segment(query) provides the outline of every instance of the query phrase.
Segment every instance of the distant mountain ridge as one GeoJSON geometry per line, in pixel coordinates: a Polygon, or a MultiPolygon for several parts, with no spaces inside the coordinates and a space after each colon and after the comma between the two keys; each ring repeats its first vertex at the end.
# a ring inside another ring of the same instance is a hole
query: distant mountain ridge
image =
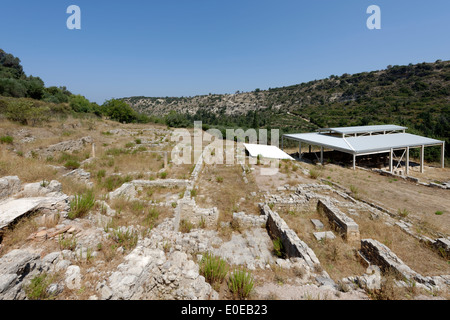
{"type": "Polygon", "coordinates": [[[384,70],[358,73],[353,75],[345,74],[338,76],[333,75],[326,79],[316,80],[296,85],[265,90],[256,89],[252,92],[238,92],[234,94],[214,94],[190,97],[129,97],[121,99],[137,111],[148,115],[163,116],[172,111],[194,115],[199,110],[203,109],[216,114],[236,115],[245,114],[250,111],[271,109],[300,115],[309,120],[311,116],[320,111],[315,109],[333,108],[334,106],[343,105],[348,106],[354,103],[378,102],[382,98],[387,105],[398,109],[405,105],[419,105],[425,102],[442,105],[450,103],[450,61],[438,61],[431,63],[423,63],[405,66],[389,66],[384,70]]]}

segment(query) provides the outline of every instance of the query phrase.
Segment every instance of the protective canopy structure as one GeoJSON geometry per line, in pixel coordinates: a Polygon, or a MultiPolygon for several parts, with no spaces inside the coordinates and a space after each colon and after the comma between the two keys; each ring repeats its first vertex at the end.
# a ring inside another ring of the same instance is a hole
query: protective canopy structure
{"type": "Polygon", "coordinates": [[[244,146],[252,157],[258,157],[258,155],[260,155],[264,158],[273,159],[281,159],[279,160],[285,159],[294,160],[294,158],[293,158],[283,151],[278,148],[279,147],[269,145],[249,144],[244,144],[244,146]]]}
{"type": "Polygon", "coordinates": [[[323,164],[323,152],[324,148],[335,150],[353,155],[353,166],[355,169],[357,156],[367,155],[381,153],[390,153],[390,171],[393,171],[392,161],[396,150],[404,150],[406,155],[406,172],[408,175],[409,161],[409,148],[421,148],[421,171],[423,173],[424,147],[429,146],[442,146],[441,157],[441,166],[444,167],[444,156],[445,142],[438,140],[411,134],[405,133],[407,128],[394,125],[379,125],[377,126],[366,126],[319,129],[318,132],[312,133],[287,134],[283,135],[282,139],[287,139],[294,140],[299,142],[299,153],[302,154],[301,149],[301,143],[321,147],[321,156],[320,160],[323,164]]]}

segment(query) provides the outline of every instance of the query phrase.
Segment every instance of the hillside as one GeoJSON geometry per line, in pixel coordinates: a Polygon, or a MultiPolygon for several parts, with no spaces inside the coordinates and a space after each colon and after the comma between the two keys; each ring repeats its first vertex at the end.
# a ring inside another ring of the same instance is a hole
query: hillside
{"type": "Polygon", "coordinates": [[[130,97],[122,99],[135,110],[151,116],[167,116],[173,110],[190,121],[195,119],[214,126],[232,126],[278,128],[285,132],[305,132],[321,127],[362,125],[392,123],[409,126],[411,132],[441,139],[446,139],[448,152],[450,125],[450,61],[438,61],[431,63],[425,63],[403,66],[390,66],[385,70],[366,72],[351,75],[345,74],[338,76],[332,75],[328,78],[286,87],[231,94],[213,94],[205,96],[152,98],[146,97],[130,97]]]}

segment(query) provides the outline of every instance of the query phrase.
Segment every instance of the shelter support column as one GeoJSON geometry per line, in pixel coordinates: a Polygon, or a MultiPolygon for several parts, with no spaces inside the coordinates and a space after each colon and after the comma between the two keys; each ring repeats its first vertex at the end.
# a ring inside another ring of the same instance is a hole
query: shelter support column
{"type": "Polygon", "coordinates": [[[356,170],[356,156],[357,155],[353,154],[353,170],[356,170]]]}
{"type": "Polygon", "coordinates": [[[406,157],[405,172],[407,176],[409,173],[409,156],[410,152],[409,151],[409,147],[407,147],[406,150],[406,157]]]}
{"type": "Polygon", "coordinates": [[[392,173],[393,173],[393,150],[391,147],[390,151],[389,160],[389,172],[392,173]]]}
{"type": "Polygon", "coordinates": [[[420,173],[424,173],[424,146],[423,144],[420,148],[420,173]]]}
{"type": "Polygon", "coordinates": [[[323,163],[323,156],[324,150],[323,146],[321,146],[320,161],[320,162],[323,166],[324,161],[323,163]]]}
{"type": "Polygon", "coordinates": [[[299,159],[303,158],[302,157],[302,149],[301,142],[299,142],[299,159]]]}
{"type": "Polygon", "coordinates": [[[441,168],[444,168],[445,166],[445,142],[442,143],[441,152],[441,168]]]}

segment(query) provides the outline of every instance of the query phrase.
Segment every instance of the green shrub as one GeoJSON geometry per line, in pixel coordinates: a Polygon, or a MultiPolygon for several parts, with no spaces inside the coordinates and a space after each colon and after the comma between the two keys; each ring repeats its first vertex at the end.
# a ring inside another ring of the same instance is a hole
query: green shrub
{"type": "Polygon", "coordinates": [[[0,138],[0,143],[5,144],[12,144],[14,139],[12,138],[14,137],[8,136],[3,136],[1,137],[0,138]]]}
{"type": "Polygon", "coordinates": [[[436,210],[435,215],[442,215],[443,213],[443,211],[437,211],[436,210]]]}
{"type": "Polygon", "coordinates": [[[25,287],[25,294],[29,300],[47,300],[54,299],[54,296],[48,293],[48,287],[52,282],[52,278],[47,273],[43,273],[35,276],[31,281],[29,285],[25,287]]]}
{"type": "Polygon", "coordinates": [[[281,240],[279,237],[273,240],[273,242],[274,252],[276,256],[280,257],[280,258],[284,256],[284,248],[281,240]]]}
{"type": "Polygon", "coordinates": [[[224,177],[216,177],[216,181],[219,183],[222,183],[224,179],[222,178],[224,177]]]}
{"type": "Polygon", "coordinates": [[[89,212],[92,207],[94,206],[95,202],[95,197],[92,190],[89,190],[83,194],[75,196],[74,200],[71,201],[70,206],[70,210],[68,214],[68,218],[72,220],[78,218],[82,217],[89,212]]]}
{"type": "Polygon", "coordinates": [[[398,209],[398,214],[402,217],[407,217],[409,214],[408,210],[406,209],[398,209]]]}
{"type": "Polygon", "coordinates": [[[100,169],[97,173],[97,178],[100,179],[105,177],[106,176],[106,172],[103,168],[101,171],[100,169]]]}
{"type": "Polygon", "coordinates": [[[76,160],[68,160],[64,165],[65,168],[70,170],[74,170],[79,168],[80,167],[80,163],[76,160]]]}
{"type": "Polygon", "coordinates": [[[118,228],[113,230],[113,232],[112,239],[118,244],[126,249],[132,250],[137,244],[138,240],[138,233],[135,231],[131,231],[128,229],[125,231],[120,228],[118,228]]]}
{"type": "Polygon", "coordinates": [[[210,253],[206,253],[203,257],[200,263],[200,274],[204,276],[207,282],[213,285],[222,283],[226,276],[228,271],[228,267],[225,260],[219,257],[214,256],[210,253]]]}
{"type": "Polygon", "coordinates": [[[159,174],[159,175],[161,179],[166,179],[168,174],[166,174],[168,173],[164,171],[159,174]]]}
{"type": "Polygon", "coordinates": [[[110,192],[111,191],[112,191],[123,185],[124,183],[132,181],[132,177],[128,175],[124,177],[119,176],[117,175],[113,175],[115,176],[110,176],[106,178],[103,182],[102,187],[103,188],[110,192]]]}
{"type": "Polygon", "coordinates": [[[142,143],[141,139],[135,139],[135,143],[137,144],[141,144],[142,143]]]}
{"type": "Polygon", "coordinates": [[[63,235],[60,235],[58,239],[58,243],[60,248],[60,250],[71,250],[71,251],[75,250],[77,245],[77,241],[74,235],[73,234],[71,238],[67,238],[63,235]]]}
{"type": "Polygon", "coordinates": [[[234,296],[240,299],[244,299],[248,297],[253,289],[254,285],[254,279],[251,273],[247,272],[243,269],[235,269],[231,274],[228,280],[228,286],[234,296]]]}
{"type": "Polygon", "coordinates": [[[193,225],[190,221],[184,219],[180,221],[180,229],[179,227],[180,232],[185,233],[189,233],[194,226],[193,225]]]}

